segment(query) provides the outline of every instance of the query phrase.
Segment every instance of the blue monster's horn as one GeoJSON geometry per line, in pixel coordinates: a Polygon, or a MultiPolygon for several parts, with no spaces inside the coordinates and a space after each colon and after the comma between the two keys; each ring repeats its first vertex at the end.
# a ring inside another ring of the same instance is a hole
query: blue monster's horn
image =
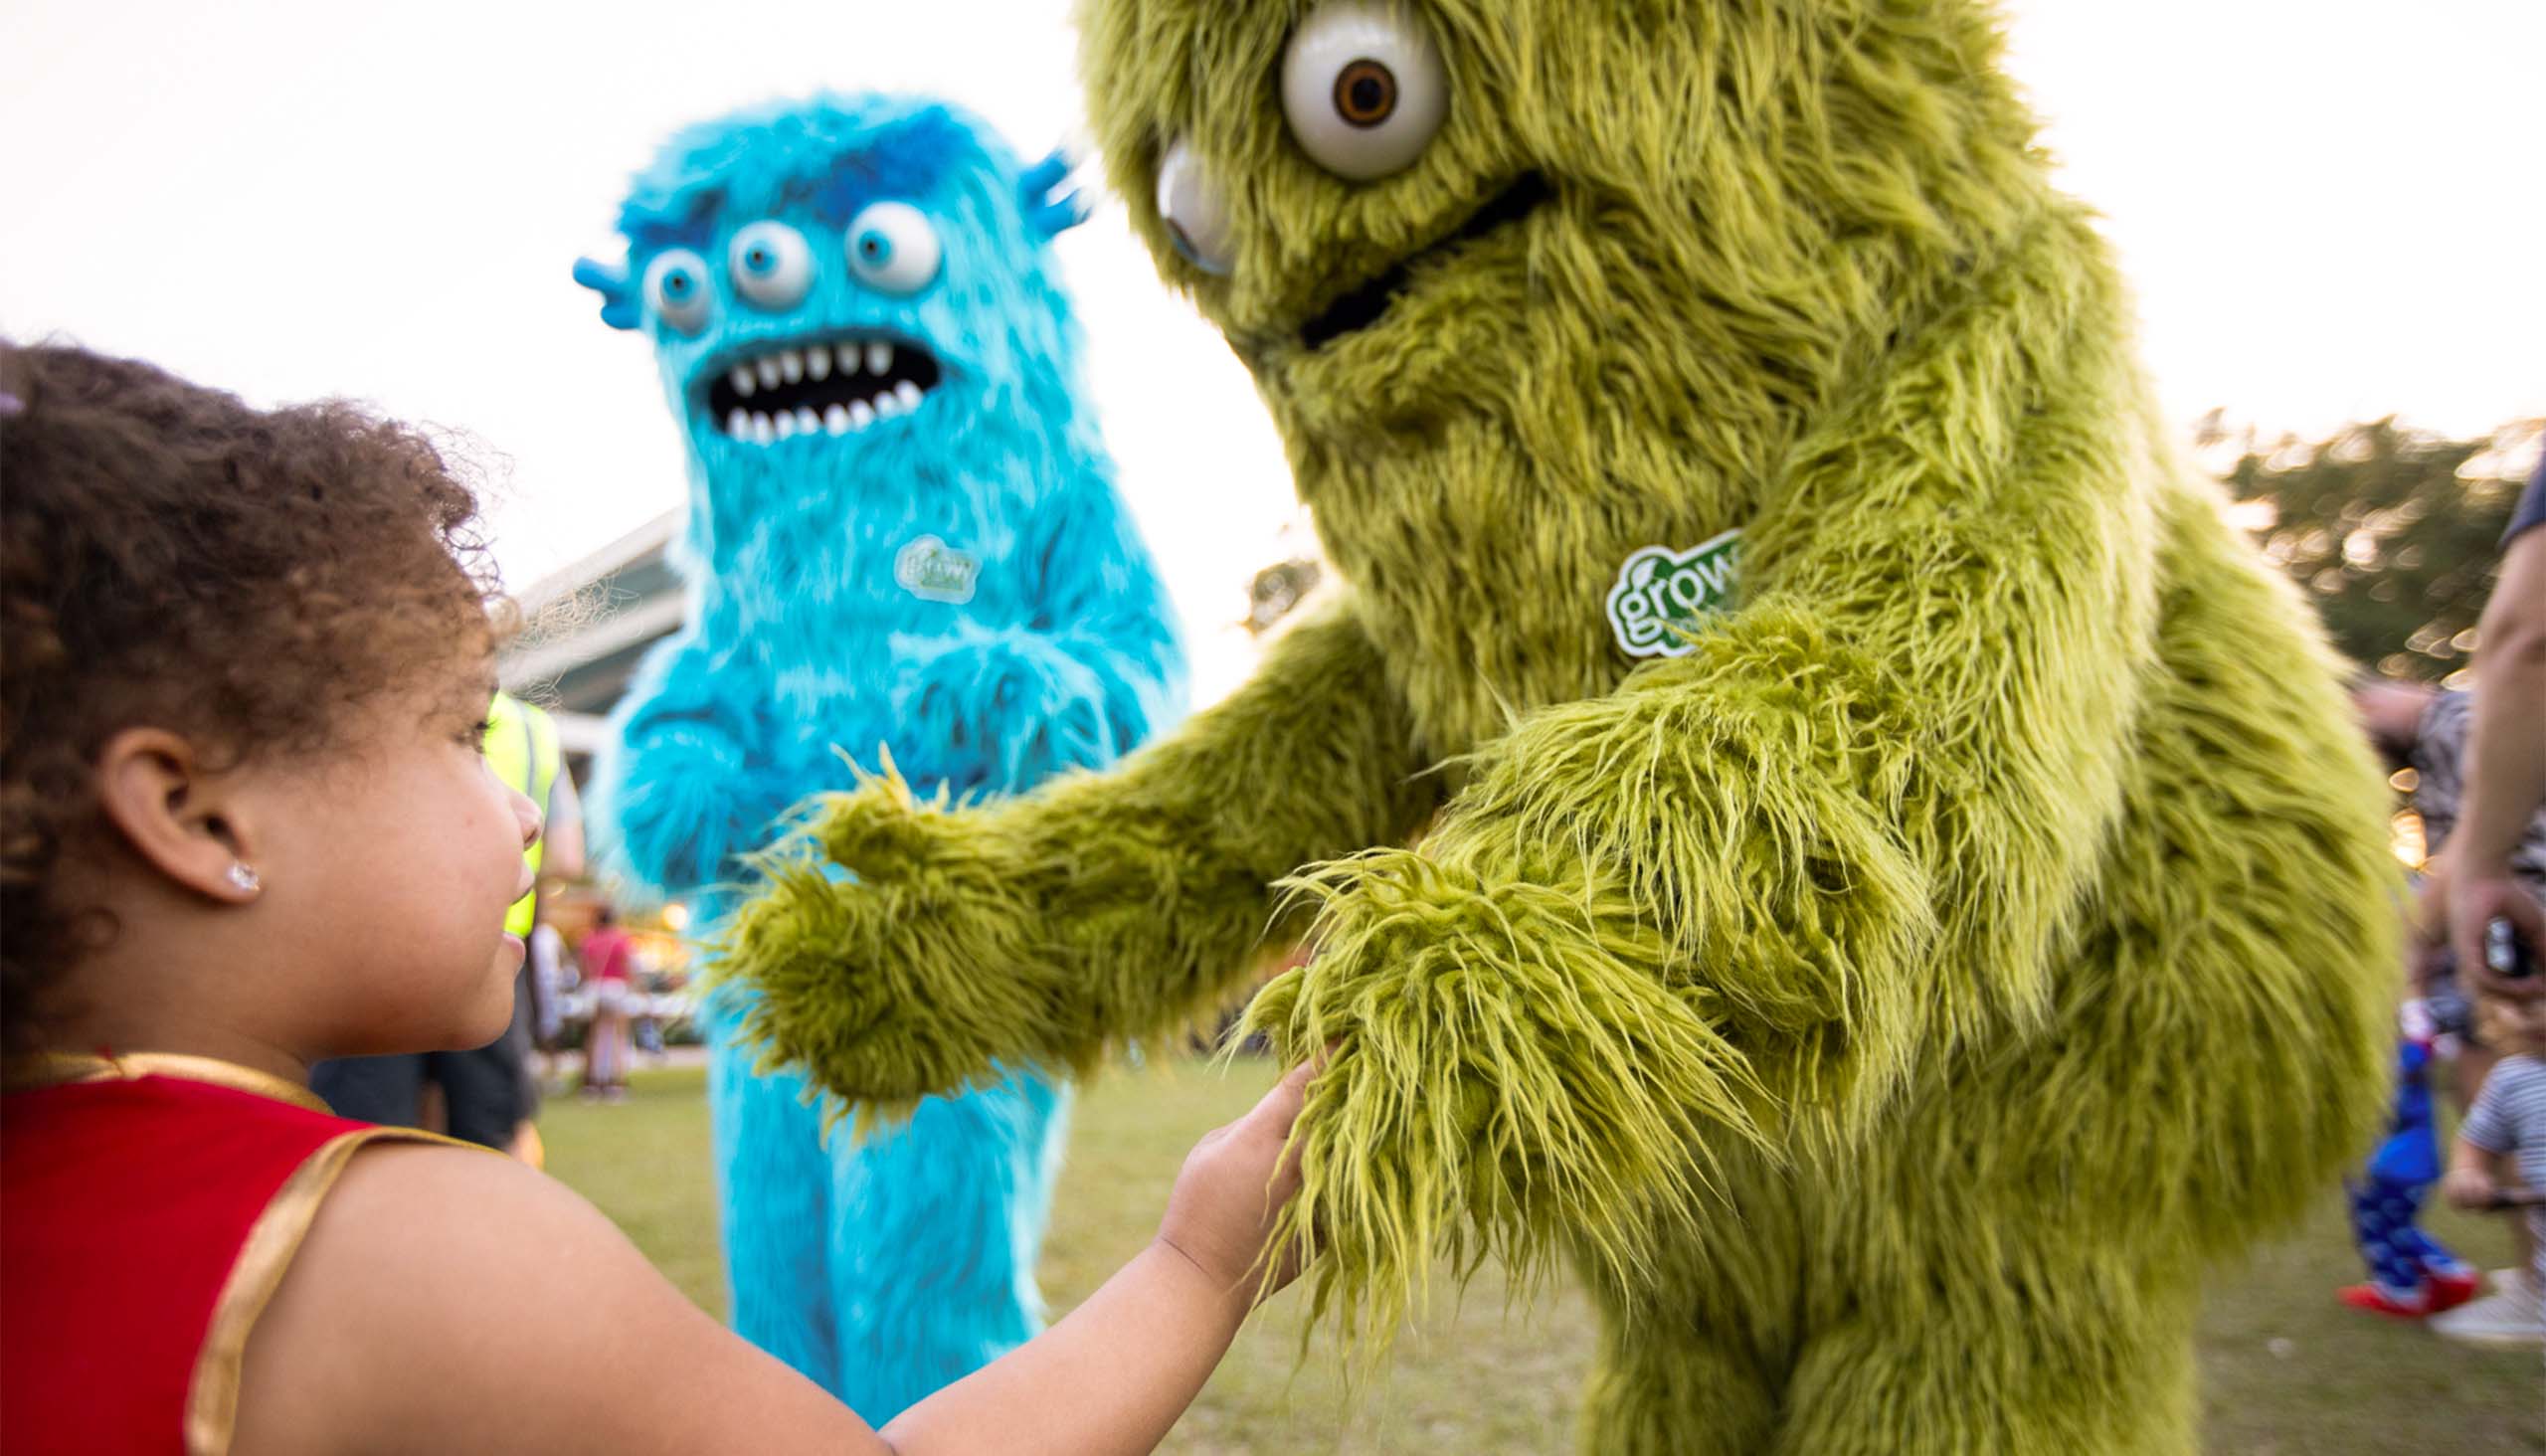
{"type": "Polygon", "coordinates": [[[1070,176],[1077,166],[1076,149],[1066,142],[1022,173],[1018,185],[1020,202],[1029,227],[1048,240],[1088,220],[1092,211],[1085,194],[1070,176]]]}
{"type": "Polygon", "coordinates": [[[636,329],[641,319],[641,305],[632,284],[625,265],[603,263],[588,258],[577,260],[572,271],[575,281],[602,294],[601,316],[608,326],[625,330],[636,329]]]}

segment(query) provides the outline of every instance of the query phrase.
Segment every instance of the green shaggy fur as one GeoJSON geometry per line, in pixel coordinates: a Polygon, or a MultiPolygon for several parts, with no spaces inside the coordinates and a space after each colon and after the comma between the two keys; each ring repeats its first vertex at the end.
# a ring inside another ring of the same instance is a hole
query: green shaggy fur
{"type": "Polygon", "coordinates": [[[1575,1260],[1611,1316],[1583,1431],[1587,1449],[1644,1452],[2190,1451],[2188,1337],[2202,1268],[2289,1219],[2359,1146],[2379,1107],[2394,921],[2379,783],[2303,606],[2245,549],[2168,448],[2130,353],[2128,301],[2083,210],[2056,195],[1998,60],[1995,17],[1974,0],[1424,0],[1453,85],[1448,123],[1408,171],[1364,184],[1325,173],[1290,138],[1273,79],[1303,7],[1280,0],[1090,0],[1084,56],[1096,126],[1138,228],[1255,371],[1351,598],[1280,641],[1248,687],[1118,769],[981,811],[918,806],[890,782],[831,800],[736,923],[726,965],[760,993],[753,1031],[844,1098],[888,1108],[1029,1057],[1087,1069],[1114,1043],[1172,1028],[1224,998],[1264,942],[1313,920],[1317,959],[1271,986],[1248,1014],[1292,1059],[1336,1048],[1299,1127],[1307,1183],[1286,1229],[1317,1244],[1313,1297],[1376,1350],[1442,1259],[1575,1260]],[[1743,530],[1742,601],[1681,657],[1636,665],[1614,645],[1602,604],[1629,552],[1743,530]],[[1299,325],[1534,170],[1554,194],[1530,219],[1425,259],[1375,324],[1309,351],[1299,325]],[[1229,204],[1234,271],[1208,277],[1176,257],[1149,199],[1158,159],[1183,137],[1229,204]]]}

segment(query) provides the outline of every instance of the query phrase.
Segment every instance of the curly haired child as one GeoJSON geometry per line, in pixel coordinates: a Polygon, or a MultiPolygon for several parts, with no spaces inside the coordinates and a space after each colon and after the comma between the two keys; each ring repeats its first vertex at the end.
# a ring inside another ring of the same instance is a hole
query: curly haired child
{"type": "Polygon", "coordinates": [[[518,1163],[429,1136],[335,1119],[306,1089],[314,1059],[479,1045],[504,1028],[522,945],[502,930],[539,819],[480,757],[496,632],[471,497],[426,435],[338,403],[263,412],[140,363],[0,342],[0,1015],[7,1032],[0,1202],[0,1446],[14,1453],[187,1451],[1145,1451],[1199,1389],[1263,1284],[1254,1274],[1273,1213],[1295,1182],[1281,1155],[1304,1079],[1296,1075],[1187,1159],[1156,1240],[1071,1316],[1025,1347],[912,1408],[878,1436],[820,1389],[691,1307],[594,1207],[518,1163]]]}

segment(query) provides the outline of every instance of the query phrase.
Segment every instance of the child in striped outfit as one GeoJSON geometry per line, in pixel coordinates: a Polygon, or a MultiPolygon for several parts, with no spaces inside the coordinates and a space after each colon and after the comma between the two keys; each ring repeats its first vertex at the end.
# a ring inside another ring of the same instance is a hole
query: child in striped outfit
{"type": "MultiPolygon", "coordinates": [[[[2486,1209],[2519,1184],[2532,1192],[2546,1191],[2546,1001],[2487,1000],[2482,1004],[2487,1039],[2509,1051],[2493,1068],[2458,1131],[2444,1184],[2445,1195],[2461,1207],[2486,1209]],[[2504,1162],[2516,1162],[2516,1183],[2499,1177],[2504,1162]]],[[[2506,1302],[2507,1313],[2527,1317],[2504,1322],[2453,1320],[2449,1333],[2456,1339],[2487,1344],[2484,1328],[2500,1322],[2506,1344],[2533,1342],[2541,1294],[2546,1291],[2546,1204],[2530,1204],[2525,1215],[2541,1249],[2521,1277],[2505,1279],[2493,1299],[2506,1302]]],[[[2455,1313],[2460,1318],[2480,1312],[2478,1305],[2455,1313]]]]}

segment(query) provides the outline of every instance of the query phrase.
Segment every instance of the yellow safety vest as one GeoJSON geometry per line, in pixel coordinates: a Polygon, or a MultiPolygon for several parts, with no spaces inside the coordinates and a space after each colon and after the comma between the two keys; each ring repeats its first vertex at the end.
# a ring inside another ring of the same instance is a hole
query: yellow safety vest
{"type": "MultiPolygon", "coordinates": [[[[489,765],[501,780],[528,796],[546,818],[562,759],[555,724],[546,712],[500,691],[493,697],[484,752],[489,765]]],[[[505,929],[516,936],[528,936],[536,921],[536,888],[509,908],[505,929]]],[[[544,837],[525,849],[525,858],[535,878],[544,858],[544,837]]]]}

